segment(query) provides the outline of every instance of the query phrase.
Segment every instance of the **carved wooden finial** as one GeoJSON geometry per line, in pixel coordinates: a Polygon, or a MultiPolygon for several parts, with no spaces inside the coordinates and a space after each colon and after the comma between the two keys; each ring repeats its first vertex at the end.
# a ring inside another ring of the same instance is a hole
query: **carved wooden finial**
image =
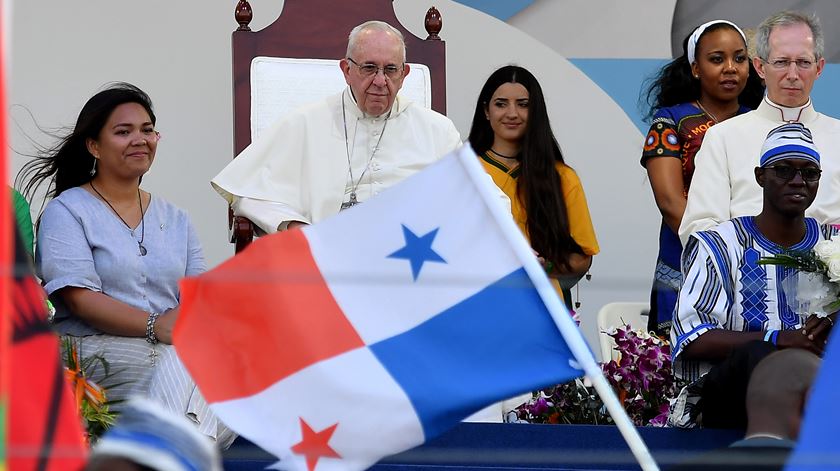
{"type": "Polygon", "coordinates": [[[427,11],[425,18],[425,28],[429,36],[425,39],[430,40],[440,40],[439,33],[442,28],[442,18],[439,11],[433,6],[427,11]]]}
{"type": "Polygon", "coordinates": [[[251,31],[249,24],[253,18],[252,9],[248,1],[246,0],[239,0],[235,10],[235,18],[239,26],[237,31],[251,31]]]}

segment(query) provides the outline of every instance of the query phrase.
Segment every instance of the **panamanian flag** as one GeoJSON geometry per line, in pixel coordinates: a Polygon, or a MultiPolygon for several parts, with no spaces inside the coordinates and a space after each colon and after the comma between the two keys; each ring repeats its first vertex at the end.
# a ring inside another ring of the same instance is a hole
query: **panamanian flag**
{"type": "Polygon", "coordinates": [[[301,470],[355,470],[367,468],[385,456],[408,450],[443,432],[471,414],[492,403],[584,375],[560,329],[578,351],[591,355],[578,331],[469,146],[463,148],[375,198],[314,225],[261,238],[244,251],[206,274],[182,281],[180,318],[174,334],[176,348],[213,410],[232,429],[280,459],[279,467],[301,470]]]}

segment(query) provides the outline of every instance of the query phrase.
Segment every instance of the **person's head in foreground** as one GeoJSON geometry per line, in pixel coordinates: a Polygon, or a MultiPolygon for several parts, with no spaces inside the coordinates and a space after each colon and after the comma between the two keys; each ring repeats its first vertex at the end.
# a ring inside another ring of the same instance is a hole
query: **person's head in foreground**
{"type": "Polygon", "coordinates": [[[199,432],[196,427],[185,418],[172,415],[157,404],[144,398],[136,397],[131,399],[125,404],[116,424],[103,435],[93,448],[85,471],[222,471],[220,454],[211,440],[199,432]]]}
{"type": "Polygon", "coordinates": [[[770,354],[757,365],[751,376],[747,392],[746,402],[748,421],[746,436],[771,436],[795,441],[798,437],[808,393],[812,384],[816,378],[821,362],[819,357],[803,349],[783,349],[770,354]]]}

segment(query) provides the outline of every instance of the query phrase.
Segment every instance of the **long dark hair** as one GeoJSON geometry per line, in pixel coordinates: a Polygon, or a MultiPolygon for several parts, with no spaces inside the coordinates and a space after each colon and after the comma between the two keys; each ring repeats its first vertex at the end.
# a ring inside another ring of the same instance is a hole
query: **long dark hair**
{"type": "Polygon", "coordinates": [[[48,187],[46,197],[51,198],[57,197],[65,190],[85,184],[92,179],[91,170],[94,164],[94,158],[88,151],[86,142],[88,138],[98,140],[102,129],[115,108],[126,103],[138,103],[148,112],[153,125],[156,119],[149,96],[136,86],[122,82],[112,84],[89,99],[83,107],[73,128],[63,136],[58,136],[59,141],[55,146],[39,150],[33,158],[23,166],[16,176],[15,185],[31,200],[37,189],[46,181],[52,182],[48,187]]]}
{"type": "MultiPolygon", "coordinates": [[[[642,95],[643,107],[646,111],[645,116],[649,121],[658,109],[698,100],[701,94],[700,80],[694,77],[687,55],[687,46],[691,33],[683,41],[683,54],[667,64],[657,73],[652,77],[646,80],[642,95]]],[[[751,61],[747,60],[749,71],[745,88],[738,97],[739,104],[754,110],[760,103],[764,94],[764,86],[751,61]]],[[[724,23],[717,23],[707,28],[698,39],[698,43],[710,32],[723,28],[727,28],[737,32],[731,25],[724,23]]]]}
{"type": "Polygon", "coordinates": [[[536,78],[527,69],[511,65],[500,68],[490,75],[479,94],[468,140],[476,153],[482,154],[489,150],[494,140],[494,133],[485,114],[493,94],[504,83],[519,83],[529,92],[528,118],[519,156],[521,170],[517,182],[517,196],[526,210],[526,226],[532,247],[543,257],[557,265],[569,268],[569,258],[572,253],[580,253],[581,249],[571,236],[561,182],[554,164],[564,162],[560,148],[551,129],[543,92],[536,78]]]}

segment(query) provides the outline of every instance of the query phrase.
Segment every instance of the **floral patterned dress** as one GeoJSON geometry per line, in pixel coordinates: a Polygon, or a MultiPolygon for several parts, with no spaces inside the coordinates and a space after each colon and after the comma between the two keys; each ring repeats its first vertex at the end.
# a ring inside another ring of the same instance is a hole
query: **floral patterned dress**
{"type": "MultiPolygon", "coordinates": [[[[681,160],[684,186],[683,190],[686,197],[694,170],[694,159],[707,130],[715,124],[714,120],[692,103],[685,103],[659,109],[654,116],[644,144],[641,165],[646,167],[648,161],[653,158],[676,158],[681,160]]],[[[663,220],[660,228],[658,256],[650,298],[650,311],[648,329],[663,335],[668,335],[679,289],[682,281],[680,269],[680,259],[682,248],[678,235],[667,226],[663,220]]],[[[737,114],[741,114],[751,110],[747,107],[741,106],[737,114]]]]}

